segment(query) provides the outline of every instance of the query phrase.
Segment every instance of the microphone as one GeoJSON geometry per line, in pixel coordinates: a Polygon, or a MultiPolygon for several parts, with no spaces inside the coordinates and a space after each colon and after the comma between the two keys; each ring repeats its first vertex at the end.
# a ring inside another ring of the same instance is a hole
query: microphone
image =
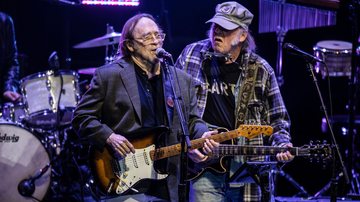
{"type": "Polygon", "coordinates": [[[38,179],[44,175],[50,166],[50,163],[43,167],[45,168],[40,169],[38,173],[34,176],[27,179],[23,179],[18,185],[18,190],[19,192],[22,196],[31,197],[35,190],[35,186],[34,181],[38,179]]]}
{"type": "Polygon", "coordinates": [[[172,58],[172,55],[166,51],[162,48],[157,48],[156,51],[156,56],[159,58],[172,58]]]}
{"type": "Polygon", "coordinates": [[[316,57],[301,50],[297,47],[294,45],[290,43],[285,43],[283,47],[285,49],[290,53],[303,57],[306,60],[310,62],[317,62],[324,63],[324,61],[316,57]]]}
{"type": "Polygon", "coordinates": [[[49,57],[48,59],[48,63],[51,69],[55,69],[56,70],[60,68],[60,65],[59,58],[56,51],[53,51],[49,57]]]}
{"type": "Polygon", "coordinates": [[[231,59],[231,55],[229,54],[225,54],[213,52],[207,51],[201,51],[201,53],[205,59],[213,59],[211,58],[223,59],[225,62],[231,59]]]}

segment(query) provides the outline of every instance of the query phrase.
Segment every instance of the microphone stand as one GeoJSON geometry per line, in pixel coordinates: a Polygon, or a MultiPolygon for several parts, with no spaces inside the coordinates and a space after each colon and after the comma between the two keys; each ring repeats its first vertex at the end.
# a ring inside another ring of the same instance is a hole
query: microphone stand
{"type": "Polygon", "coordinates": [[[358,22],[359,18],[358,12],[360,11],[360,2],[356,0],[350,1],[349,10],[350,13],[349,18],[352,23],[352,40],[351,69],[351,73],[349,85],[349,99],[348,106],[349,104],[348,131],[349,140],[348,142],[350,147],[349,152],[349,156],[348,169],[352,174],[352,179],[351,194],[354,196],[359,193],[359,187],[354,185],[355,180],[357,176],[355,166],[355,160],[354,155],[355,157],[357,151],[355,146],[356,134],[354,131],[355,127],[355,116],[357,99],[358,87],[358,71],[359,59],[357,58],[358,54],[356,50],[360,42],[360,34],[358,22]]]}
{"type": "Polygon", "coordinates": [[[313,70],[313,66],[312,62],[315,62],[310,60],[306,60],[307,62],[307,67],[311,73],[312,78],[316,87],[318,93],[322,108],[324,112],[325,118],[330,132],[332,144],[332,148],[333,158],[331,185],[331,202],[335,202],[337,200],[336,195],[337,197],[337,190],[338,182],[336,170],[337,161],[337,159],[340,164],[343,174],[344,177],[347,184],[349,183],[349,179],[348,174],[341,156],[339,148],[335,138],[333,130],[329,120],[328,114],[323,99],[317,80],[313,70]]]}
{"type": "MultiPolygon", "coordinates": [[[[187,124],[187,121],[184,115],[183,111],[181,107],[180,101],[182,101],[181,93],[181,89],[178,85],[179,89],[180,95],[177,95],[173,81],[174,81],[174,78],[170,69],[169,66],[168,62],[169,58],[165,57],[164,56],[165,71],[168,77],[174,96],[174,104],[179,117],[181,128],[182,130],[177,132],[180,133],[181,144],[180,163],[180,181],[178,187],[178,193],[179,201],[181,202],[185,202],[187,194],[186,183],[185,181],[187,173],[187,155],[186,151],[191,148],[191,143],[189,137],[189,132],[187,124]]],[[[176,81],[178,81],[177,75],[175,69],[174,72],[176,77],[176,81]]],[[[172,64],[174,64],[172,57],[170,57],[172,64]]]]}

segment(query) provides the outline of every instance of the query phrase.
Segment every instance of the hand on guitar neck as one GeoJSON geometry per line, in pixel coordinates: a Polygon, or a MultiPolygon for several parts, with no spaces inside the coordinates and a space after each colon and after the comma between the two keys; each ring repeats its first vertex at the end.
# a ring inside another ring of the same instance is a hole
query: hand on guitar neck
{"type": "MultiPolygon", "coordinates": [[[[213,149],[219,146],[219,143],[214,141],[213,139],[206,139],[204,143],[202,148],[198,149],[192,149],[188,151],[188,157],[193,161],[196,163],[202,162],[207,160],[208,159],[208,155],[206,154],[212,153],[213,149]]],[[[214,131],[209,131],[204,133],[201,138],[206,138],[211,136],[212,135],[218,134],[218,131],[216,130],[214,131]]]]}
{"type": "MultiPolygon", "coordinates": [[[[188,155],[191,160],[196,163],[198,163],[206,161],[213,151],[219,147],[220,143],[217,142],[212,139],[208,138],[212,135],[218,134],[217,130],[213,131],[210,131],[203,134],[201,138],[205,138],[205,140],[202,148],[189,150],[188,155]]],[[[276,159],[280,162],[288,162],[293,160],[294,159],[294,155],[293,155],[288,151],[283,151],[285,152],[280,152],[276,154],[276,159]]],[[[290,143],[285,143],[280,146],[282,147],[288,147],[290,148],[294,146],[290,143]]]]}
{"type": "MultiPolygon", "coordinates": [[[[290,153],[289,151],[284,151],[286,152],[281,152],[276,154],[276,157],[277,161],[282,162],[288,162],[293,160],[295,156],[290,153]]],[[[280,146],[282,147],[286,147],[290,148],[293,147],[292,143],[286,143],[280,146]]]]}

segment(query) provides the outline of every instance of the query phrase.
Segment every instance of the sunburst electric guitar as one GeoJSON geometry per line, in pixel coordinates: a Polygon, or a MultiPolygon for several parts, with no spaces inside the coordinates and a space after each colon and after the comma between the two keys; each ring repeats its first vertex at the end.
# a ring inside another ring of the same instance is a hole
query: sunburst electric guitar
{"type": "MultiPolygon", "coordinates": [[[[98,185],[101,190],[109,196],[125,194],[131,190],[136,191],[134,187],[139,185],[144,180],[160,180],[166,178],[168,174],[160,174],[153,168],[154,161],[178,155],[181,153],[181,144],[177,144],[165,147],[155,148],[155,135],[148,133],[150,134],[141,135],[138,140],[129,140],[135,146],[135,153],[128,154],[125,158],[119,159],[114,157],[110,151],[105,147],[102,151],[93,149],[90,156],[91,160],[91,168],[98,185]]],[[[255,137],[260,134],[271,135],[273,131],[272,126],[246,125],[241,125],[238,129],[210,136],[209,139],[212,139],[217,142],[221,142],[233,139],[242,136],[250,139],[255,137]]],[[[205,138],[191,140],[192,149],[201,148],[205,142],[205,138]]]]}

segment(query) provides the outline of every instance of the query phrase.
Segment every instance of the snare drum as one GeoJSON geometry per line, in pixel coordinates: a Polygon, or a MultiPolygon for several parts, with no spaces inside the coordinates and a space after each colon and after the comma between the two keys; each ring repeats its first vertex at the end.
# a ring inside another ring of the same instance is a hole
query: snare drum
{"type": "Polygon", "coordinates": [[[44,128],[55,127],[57,124],[64,125],[70,124],[73,112],[79,99],[78,76],[76,72],[62,70],[55,72],[51,70],[38,73],[23,78],[20,82],[20,85],[27,113],[27,122],[32,126],[44,128]]]}
{"type": "MultiPolygon", "coordinates": [[[[325,62],[328,68],[329,76],[335,77],[342,76],[350,76],[351,72],[351,62],[352,44],[348,42],[343,41],[329,40],[321,41],[316,44],[313,48],[315,56],[325,62]]],[[[318,62],[314,67],[316,72],[320,72],[323,77],[328,76],[324,65],[318,62]]]]}
{"type": "MultiPolygon", "coordinates": [[[[38,138],[27,130],[13,123],[0,122],[0,173],[0,180],[1,178],[0,188],[1,192],[0,197],[0,201],[33,201],[33,199],[29,197],[25,197],[20,194],[19,195],[18,186],[21,181],[33,177],[43,168],[50,163],[50,158],[46,150],[38,138]]],[[[41,201],[45,196],[49,187],[51,179],[50,173],[52,169],[48,169],[44,174],[34,181],[35,189],[32,195],[35,198],[41,201]]]]}

